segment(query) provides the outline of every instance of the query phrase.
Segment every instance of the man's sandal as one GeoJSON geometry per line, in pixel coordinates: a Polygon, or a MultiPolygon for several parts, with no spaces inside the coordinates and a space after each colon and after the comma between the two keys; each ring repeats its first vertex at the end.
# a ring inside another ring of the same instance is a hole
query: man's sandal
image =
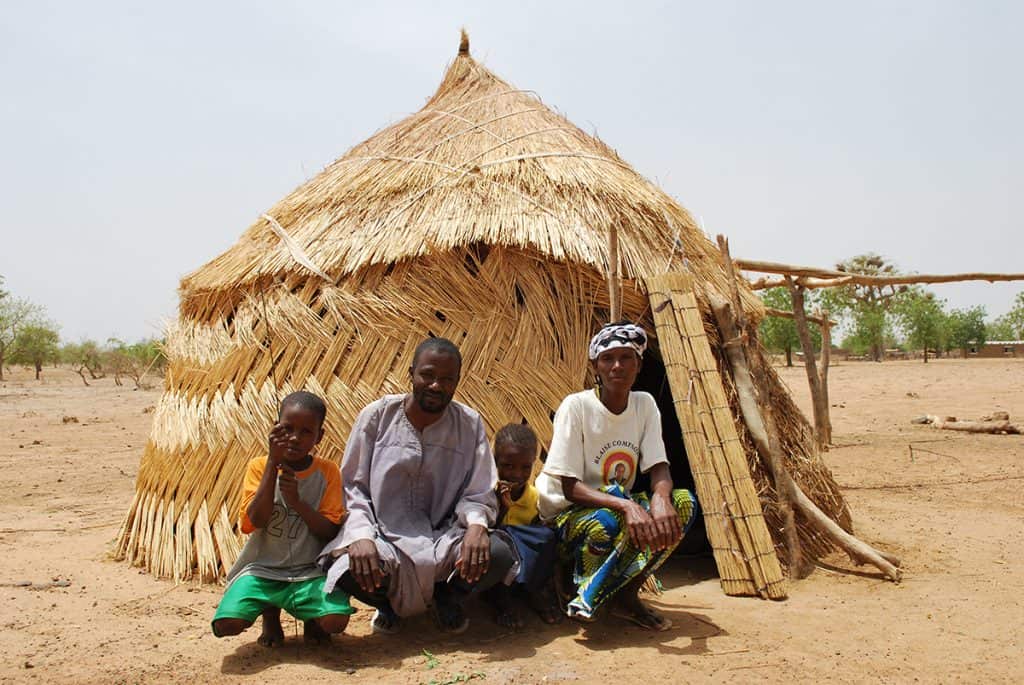
{"type": "Polygon", "coordinates": [[[389,607],[379,608],[375,611],[371,624],[371,629],[374,634],[385,634],[389,635],[398,633],[401,625],[399,616],[389,607]]]}

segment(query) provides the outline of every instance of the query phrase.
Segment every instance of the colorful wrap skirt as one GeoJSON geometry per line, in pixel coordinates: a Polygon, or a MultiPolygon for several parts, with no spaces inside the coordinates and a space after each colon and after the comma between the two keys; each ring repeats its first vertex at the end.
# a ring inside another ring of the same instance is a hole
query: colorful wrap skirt
{"type": "MultiPolygon", "coordinates": [[[[640,577],[646,578],[658,568],[674,550],[678,543],[667,549],[654,552],[648,547],[641,550],[632,545],[622,515],[610,509],[571,506],[556,517],[559,533],[559,558],[563,569],[571,571],[577,594],[569,600],[567,611],[568,615],[591,619],[595,611],[608,599],[628,583],[640,577]]],[[[699,508],[695,497],[689,490],[677,489],[672,491],[672,500],[685,535],[696,518],[699,508]]],[[[627,494],[618,484],[601,487],[602,492],[623,498],[628,497],[650,511],[649,497],[646,493],[627,494]]]]}

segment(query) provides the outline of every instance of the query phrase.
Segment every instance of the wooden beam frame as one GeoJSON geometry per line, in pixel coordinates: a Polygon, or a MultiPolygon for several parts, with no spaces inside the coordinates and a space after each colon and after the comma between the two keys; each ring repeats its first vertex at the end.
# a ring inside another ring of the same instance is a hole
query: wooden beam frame
{"type": "MultiPolygon", "coordinates": [[[[765,310],[766,315],[782,318],[793,319],[795,318],[794,312],[790,311],[766,307],[765,310]]],[[[823,326],[827,323],[828,327],[833,327],[837,325],[837,322],[828,320],[822,317],[811,315],[805,315],[806,320],[819,326],[823,326]]]]}
{"type": "Polygon", "coordinates": [[[1024,273],[992,273],[978,272],[954,274],[907,274],[891,276],[877,276],[851,273],[842,271],[751,260],[735,259],[734,263],[737,268],[747,271],[780,275],[784,278],[773,278],[763,277],[751,282],[750,287],[755,290],[786,286],[785,276],[789,277],[798,285],[806,289],[814,289],[852,284],[870,286],[928,284],[973,281],[1003,282],[1010,281],[1024,281],[1024,273]]]}

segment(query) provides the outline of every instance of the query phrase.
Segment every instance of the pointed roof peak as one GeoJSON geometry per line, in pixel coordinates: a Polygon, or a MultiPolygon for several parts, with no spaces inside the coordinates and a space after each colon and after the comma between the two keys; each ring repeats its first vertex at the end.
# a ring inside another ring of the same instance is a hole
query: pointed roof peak
{"type": "Polygon", "coordinates": [[[469,35],[465,27],[460,28],[461,33],[460,42],[458,52],[459,55],[469,55],[469,35]]]}

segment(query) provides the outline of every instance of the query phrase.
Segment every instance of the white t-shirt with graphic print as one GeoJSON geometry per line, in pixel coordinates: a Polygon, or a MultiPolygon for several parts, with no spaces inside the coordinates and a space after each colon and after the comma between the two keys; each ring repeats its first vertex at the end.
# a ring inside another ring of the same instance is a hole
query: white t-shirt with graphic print
{"type": "Polygon", "coordinates": [[[594,389],[567,395],[556,412],[551,445],[542,473],[537,477],[536,486],[540,494],[539,511],[542,518],[548,521],[570,505],[563,495],[561,476],[572,476],[595,489],[617,482],[629,493],[639,473],[648,471],[654,466],[668,461],[662,437],[660,412],[653,397],[647,392],[631,392],[626,409],[616,416],[601,403],[594,389]]]}

